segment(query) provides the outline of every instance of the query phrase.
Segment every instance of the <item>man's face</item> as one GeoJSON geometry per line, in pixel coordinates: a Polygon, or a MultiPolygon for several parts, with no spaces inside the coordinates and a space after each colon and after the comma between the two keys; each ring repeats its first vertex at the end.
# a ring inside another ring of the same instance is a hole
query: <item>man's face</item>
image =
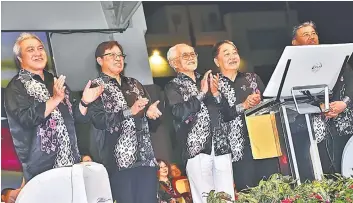
{"type": "Polygon", "coordinates": [[[223,43],[219,48],[219,52],[218,56],[214,60],[217,66],[220,67],[221,70],[238,70],[240,65],[240,57],[236,48],[234,45],[227,43],[223,43]]]}
{"type": "Polygon", "coordinates": [[[292,45],[296,46],[299,45],[317,45],[319,44],[319,40],[318,35],[314,28],[311,26],[304,26],[306,27],[302,27],[299,29],[297,31],[295,39],[292,40],[292,45]]]}
{"type": "Polygon", "coordinates": [[[124,67],[124,59],[122,51],[120,50],[118,46],[115,46],[110,49],[106,50],[105,51],[103,55],[103,56],[97,58],[97,61],[100,65],[102,69],[102,72],[108,75],[117,75],[119,74],[123,71],[124,67]]]}
{"type": "Polygon", "coordinates": [[[22,67],[23,68],[34,71],[43,70],[45,67],[47,63],[47,56],[42,43],[36,39],[35,38],[32,38],[24,40],[19,44],[20,46],[20,57],[18,57],[22,67]]]}
{"type": "Polygon", "coordinates": [[[177,71],[184,72],[188,72],[195,71],[197,67],[198,62],[197,57],[197,55],[192,47],[185,45],[181,45],[177,47],[177,56],[173,59],[172,60],[173,65],[174,63],[174,67],[176,67],[177,71]]]}

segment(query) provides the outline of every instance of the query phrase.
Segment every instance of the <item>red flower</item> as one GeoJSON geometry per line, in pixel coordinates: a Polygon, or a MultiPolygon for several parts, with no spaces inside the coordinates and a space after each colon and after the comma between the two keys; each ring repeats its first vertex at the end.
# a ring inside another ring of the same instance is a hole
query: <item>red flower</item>
{"type": "Polygon", "coordinates": [[[281,200],[281,203],[292,203],[292,200],[290,198],[286,198],[288,199],[281,200]]]}
{"type": "Polygon", "coordinates": [[[353,184],[350,186],[348,187],[351,189],[353,189],[353,184]]]}
{"type": "Polygon", "coordinates": [[[315,197],[317,199],[322,200],[323,198],[318,194],[316,194],[315,197]]]}

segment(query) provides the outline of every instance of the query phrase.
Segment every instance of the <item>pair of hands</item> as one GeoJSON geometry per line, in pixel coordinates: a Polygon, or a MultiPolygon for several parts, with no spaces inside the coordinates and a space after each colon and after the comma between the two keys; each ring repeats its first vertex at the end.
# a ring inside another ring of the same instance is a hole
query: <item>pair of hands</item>
{"type": "MultiPolygon", "coordinates": [[[[347,104],[345,102],[341,101],[334,101],[336,102],[331,102],[329,105],[329,111],[324,113],[324,114],[327,119],[332,118],[336,118],[339,114],[343,112],[347,106],[347,104]]],[[[321,107],[322,110],[324,110],[324,104],[322,104],[321,107]]]]}
{"type": "Polygon", "coordinates": [[[220,94],[218,90],[219,84],[219,74],[214,75],[211,73],[212,71],[211,69],[204,74],[202,81],[201,79],[201,92],[203,92],[205,94],[210,90],[213,96],[215,97],[219,95],[220,94]]]}
{"type": "MultiPolygon", "coordinates": [[[[210,72],[212,71],[210,70],[206,72],[201,82],[201,91],[205,94],[210,90],[213,96],[217,96],[220,94],[218,90],[219,84],[219,74],[214,75],[210,72]],[[209,80],[210,82],[210,83],[208,82],[209,80]]],[[[243,104],[244,108],[247,109],[251,108],[257,105],[261,102],[261,95],[259,90],[255,90],[257,91],[250,95],[249,95],[243,104]]]]}
{"type": "Polygon", "coordinates": [[[253,108],[254,107],[260,103],[261,101],[261,94],[259,90],[256,90],[253,94],[249,95],[246,100],[242,103],[244,108],[247,109],[253,108]]]}
{"type": "MultiPolygon", "coordinates": [[[[102,85],[94,88],[90,88],[91,84],[91,80],[90,82],[89,80],[85,87],[83,92],[82,101],[86,104],[88,104],[94,101],[101,95],[104,90],[104,86],[102,85]]],[[[53,98],[56,100],[62,102],[65,97],[65,88],[66,90],[65,82],[66,76],[60,75],[60,76],[57,80],[56,76],[54,79],[53,92],[53,98]]]]}
{"type": "MultiPolygon", "coordinates": [[[[147,117],[151,119],[155,120],[161,116],[162,114],[158,108],[157,106],[160,102],[159,100],[150,105],[146,113],[147,117]]],[[[139,112],[145,108],[149,101],[147,98],[139,98],[139,99],[135,101],[135,102],[131,108],[132,115],[136,115],[139,112]]]]}
{"type": "MultiPolygon", "coordinates": [[[[90,88],[91,84],[91,80],[90,82],[89,80],[84,89],[82,97],[82,101],[86,104],[89,104],[94,101],[101,95],[104,90],[104,86],[102,85],[99,86],[94,88],[90,88]]],[[[66,76],[61,75],[58,79],[54,78],[53,94],[53,98],[56,100],[62,102],[65,97],[65,91],[66,87],[64,86],[65,82],[66,76]]],[[[148,99],[144,98],[139,98],[134,104],[131,108],[132,114],[135,115],[142,110],[143,110],[148,103],[148,99]]],[[[162,114],[157,107],[160,101],[157,101],[151,105],[147,111],[147,116],[151,119],[155,119],[159,118],[162,114]]]]}

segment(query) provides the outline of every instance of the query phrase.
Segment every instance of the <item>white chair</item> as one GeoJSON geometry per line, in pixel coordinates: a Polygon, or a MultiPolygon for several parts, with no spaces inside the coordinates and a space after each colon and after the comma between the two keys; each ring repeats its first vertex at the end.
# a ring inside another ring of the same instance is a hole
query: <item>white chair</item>
{"type": "Polygon", "coordinates": [[[73,165],[72,167],[65,167],[52,169],[36,176],[28,182],[22,190],[17,198],[16,203],[94,203],[113,203],[109,180],[107,172],[103,165],[92,162],[85,162],[73,165]]]}
{"type": "Polygon", "coordinates": [[[342,157],[342,175],[345,177],[353,177],[353,163],[352,159],[353,153],[353,137],[351,137],[348,141],[344,149],[342,157]]]}

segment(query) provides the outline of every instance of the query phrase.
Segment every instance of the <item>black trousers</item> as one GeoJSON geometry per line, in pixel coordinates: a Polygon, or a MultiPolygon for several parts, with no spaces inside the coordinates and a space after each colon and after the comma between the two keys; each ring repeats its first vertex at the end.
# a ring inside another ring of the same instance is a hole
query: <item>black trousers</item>
{"type": "Polygon", "coordinates": [[[110,176],[110,183],[112,192],[113,200],[119,203],[157,203],[157,167],[148,167],[142,166],[140,167],[132,168],[116,172],[110,176]]]}

